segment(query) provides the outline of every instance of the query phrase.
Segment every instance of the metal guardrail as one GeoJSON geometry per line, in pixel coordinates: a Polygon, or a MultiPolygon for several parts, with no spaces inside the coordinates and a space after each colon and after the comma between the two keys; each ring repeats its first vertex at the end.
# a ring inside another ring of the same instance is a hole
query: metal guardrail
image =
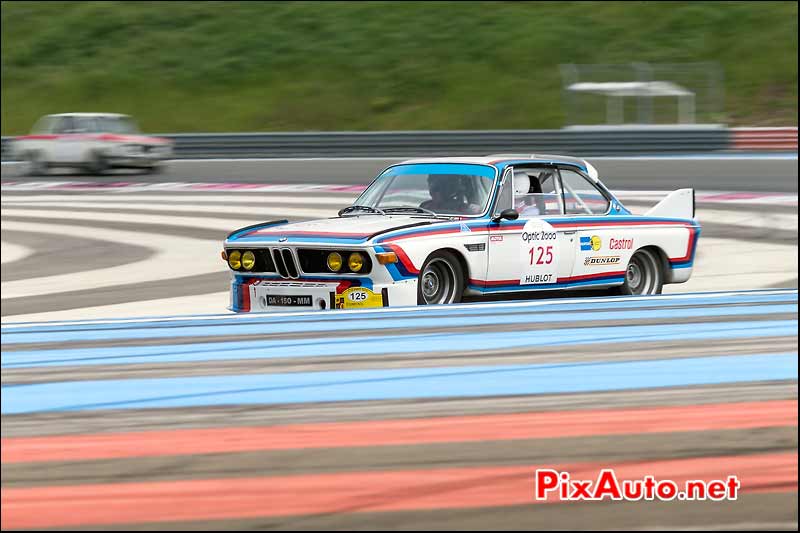
{"type": "MultiPolygon", "coordinates": [[[[555,153],[585,157],[598,156],[705,153],[732,148],[730,129],[721,127],[709,127],[569,128],[558,130],[437,131],[369,132],[195,134],[159,135],[175,141],[175,158],[269,158],[292,157],[385,157],[482,155],[500,152],[555,153]]],[[[2,137],[2,160],[11,159],[8,148],[10,137],[2,137]]]]}
{"type": "Polygon", "coordinates": [[[796,152],[798,149],[798,128],[794,127],[786,127],[784,128],[734,128],[732,131],[732,147],[737,150],[750,151],[792,151],[796,152]]]}

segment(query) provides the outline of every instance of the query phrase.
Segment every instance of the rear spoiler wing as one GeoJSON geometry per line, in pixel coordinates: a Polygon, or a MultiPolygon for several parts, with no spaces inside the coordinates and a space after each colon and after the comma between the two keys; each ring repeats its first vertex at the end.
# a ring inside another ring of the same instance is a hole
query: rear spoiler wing
{"type": "Polygon", "coordinates": [[[646,216],[692,219],[696,219],[695,192],[693,188],[686,188],[677,190],[670,193],[655,206],[645,213],[646,216]]]}

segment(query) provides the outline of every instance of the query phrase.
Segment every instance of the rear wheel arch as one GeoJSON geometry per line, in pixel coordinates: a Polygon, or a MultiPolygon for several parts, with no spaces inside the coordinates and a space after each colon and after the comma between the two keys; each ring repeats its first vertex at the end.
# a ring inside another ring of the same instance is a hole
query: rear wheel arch
{"type": "Polygon", "coordinates": [[[662,275],[666,275],[669,268],[669,262],[668,257],[666,253],[662,248],[657,245],[648,245],[640,248],[636,250],[637,252],[640,250],[648,250],[654,253],[658,259],[659,266],[660,266],[662,275]]]}
{"type": "Polygon", "coordinates": [[[673,270],[669,260],[669,257],[664,249],[656,245],[652,245],[645,247],[655,251],[659,257],[662,275],[663,276],[664,284],[668,284],[673,283],[673,270]]]}
{"type": "Polygon", "coordinates": [[[661,294],[664,285],[667,281],[669,273],[668,260],[664,251],[656,245],[648,245],[639,248],[634,251],[625,267],[624,281],[622,285],[618,286],[614,292],[624,294],[661,294]]]}

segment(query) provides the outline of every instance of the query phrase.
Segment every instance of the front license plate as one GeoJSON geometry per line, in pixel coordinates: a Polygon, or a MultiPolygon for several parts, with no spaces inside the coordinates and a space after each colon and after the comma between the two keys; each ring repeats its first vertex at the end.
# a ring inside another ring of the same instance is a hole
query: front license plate
{"type": "Polygon", "coordinates": [[[269,306],[312,306],[312,296],[308,295],[267,295],[267,302],[269,306]]]}

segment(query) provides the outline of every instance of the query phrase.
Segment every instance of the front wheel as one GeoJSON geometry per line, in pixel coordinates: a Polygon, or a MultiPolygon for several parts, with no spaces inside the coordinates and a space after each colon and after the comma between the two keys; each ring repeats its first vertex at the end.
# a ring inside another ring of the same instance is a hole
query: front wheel
{"type": "Polygon", "coordinates": [[[631,259],[627,267],[625,275],[625,282],[620,288],[620,293],[628,295],[648,295],[661,294],[663,286],[664,278],[660,260],[654,251],[647,249],[643,249],[636,252],[631,259]]]}
{"type": "Polygon", "coordinates": [[[157,175],[163,173],[163,168],[161,164],[156,164],[144,167],[142,173],[145,175],[157,175]]]}
{"type": "Polygon", "coordinates": [[[45,160],[41,152],[37,151],[30,151],[25,154],[24,161],[23,174],[30,176],[46,175],[48,171],[48,164],[45,160]]]}
{"type": "Polygon", "coordinates": [[[419,273],[418,282],[418,304],[424,305],[456,303],[460,302],[464,289],[464,275],[460,262],[452,253],[445,251],[439,251],[429,256],[419,273]]]}
{"type": "Polygon", "coordinates": [[[109,168],[109,163],[105,155],[99,152],[93,152],[90,156],[90,158],[86,167],[87,171],[91,174],[96,175],[101,175],[105,173],[109,168]]]}

